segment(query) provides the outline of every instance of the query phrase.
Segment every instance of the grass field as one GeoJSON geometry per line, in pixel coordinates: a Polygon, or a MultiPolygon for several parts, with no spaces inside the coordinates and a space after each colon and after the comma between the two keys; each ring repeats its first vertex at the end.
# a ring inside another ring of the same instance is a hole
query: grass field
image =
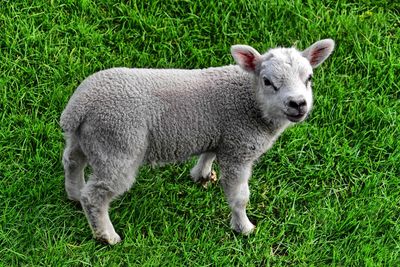
{"type": "Polygon", "coordinates": [[[396,1],[266,1],[260,0],[216,1],[160,1],[110,1],[2,0],[0,7],[0,266],[277,266],[400,266],[400,4],[396,1]],[[333,38],[337,44],[334,54],[314,74],[315,107],[308,121],[286,131],[271,150],[263,156],[255,167],[250,185],[252,194],[248,212],[250,218],[257,226],[255,233],[248,237],[239,236],[229,229],[229,210],[219,185],[204,189],[192,183],[188,173],[195,161],[155,168],[143,167],[133,189],[112,204],[111,216],[117,231],[125,238],[122,244],[108,247],[94,240],[83,212],[65,197],[61,159],[63,139],[58,122],[62,111],[77,85],[87,76],[96,71],[116,66],[171,68],[198,68],[234,64],[229,52],[231,44],[250,44],[262,52],[273,46],[298,46],[301,50],[320,38],[333,38]]]}

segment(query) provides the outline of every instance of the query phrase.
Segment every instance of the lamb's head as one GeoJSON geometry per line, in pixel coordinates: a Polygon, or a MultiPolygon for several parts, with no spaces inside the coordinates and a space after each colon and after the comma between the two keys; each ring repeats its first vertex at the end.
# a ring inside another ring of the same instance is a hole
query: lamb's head
{"type": "Polygon", "coordinates": [[[311,82],[314,68],[318,66],[330,55],[334,48],[334,41],[330,39],[325,39],[317,42],[312,45],[304,51],[299,51],[294,48],[277,48],[269,50],[266,54],[260,55],[254,48],[244,45],[235,45],[231,47],[231,52],[237,64],[246,71],[254,75],[255,88],[258,103],[263,113],[264,117],[297,122],[304,120],[311,109],[313,104],[312,95],[311,82]]]}

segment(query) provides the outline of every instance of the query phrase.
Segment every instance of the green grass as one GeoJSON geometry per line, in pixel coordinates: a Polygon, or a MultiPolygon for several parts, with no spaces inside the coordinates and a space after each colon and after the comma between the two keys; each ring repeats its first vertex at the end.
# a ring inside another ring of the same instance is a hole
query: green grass
{"type": "Polygon", "coordinates": [[[0,8],[0,266],[208,266],[400,266],[400,27],[400,5],[394,1],[284,1],[241,0],[237,1],[120,1],[60,1],[12,1],[2,0],[0,8]],[[189,181],[189,171],[194,162],[156,168],[142,167],[135,186],[112,205],[111,216],[117,230],[124,238],[124,242],[116,246],[105,246],[93,240],[85,217],[80,208],[68,201],[64,192],[61,159],[64,140],[57,120],[77,85],[87,76],[96,71],[116,66],[171,68],[201,68],[234,63],[229,52],[230,45],[239,43],[250,44],[262,52],[273,46],[296,46],[303,49],[318,39],[331,37],[338,43],[335,52],[314,74],[315,107],[308,121],[286,131],[268,153],[262,157],[255,167],[250,185],[252,193],[248,213],[257,226],[256,232],[247,238],[229,230],[229,209],[218,186],[203,189],[189,181]]]}

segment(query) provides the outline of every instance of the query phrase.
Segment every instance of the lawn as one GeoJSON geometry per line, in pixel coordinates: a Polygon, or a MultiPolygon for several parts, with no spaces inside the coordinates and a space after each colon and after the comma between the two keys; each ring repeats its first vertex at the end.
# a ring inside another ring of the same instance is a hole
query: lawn
{"type": "Polygon", "coordinates": [[[218,1],[162,0],[146,1],[110,1],[2,0],[0,7],[0,266],[400,266],[400,4],[396,1],[268,1],[258,0],[218,1]],[[337,45],[333,54],[314,74],[314,109],[308,121],[287,130],[255,166],[250,184],[251,198],[248,210],[249,217],[258,227],[249,238],[236,234],[229,227],[229,209],[218,184],[205,189],[189,180],[189,171],[195,161],[158,167],[142,167],[134,187],[129,192],[113,202],[110,215],[117,231],[125,241],[115,246],[106,246],[93,239],[86,219],[81,209],[66,198],[61,157],[64,144],[59,122],[60,114],[77,86],[83,79],[94,72],[116,66],[166,68],[199,68],[234,64],[229,51],[232,44],[250,44],[261,52],[276,46],[295,46],[301,49],[322,38],[333,38],[337,45]]]}

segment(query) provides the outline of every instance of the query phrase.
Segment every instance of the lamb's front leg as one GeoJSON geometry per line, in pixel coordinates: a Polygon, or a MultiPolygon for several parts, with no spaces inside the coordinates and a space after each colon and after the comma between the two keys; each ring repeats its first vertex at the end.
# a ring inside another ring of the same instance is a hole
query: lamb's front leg
{"type": "Polygon", "coordinates": [[[220,161],[221,175],[221,184],[224,190],[227,200],[232,211],[231,225],[232,229],[245,235],[249,234],[253,231],[255,227],[250,221],[247,216],[246,211],[246,207],[249,200],[249,196],[250,194],[248,185],[248,181],[251,175],[252,164],[248,164],[238,165],[232,162],[229,164],[226,162],[222,163],[222,165],[220,161]]]}

